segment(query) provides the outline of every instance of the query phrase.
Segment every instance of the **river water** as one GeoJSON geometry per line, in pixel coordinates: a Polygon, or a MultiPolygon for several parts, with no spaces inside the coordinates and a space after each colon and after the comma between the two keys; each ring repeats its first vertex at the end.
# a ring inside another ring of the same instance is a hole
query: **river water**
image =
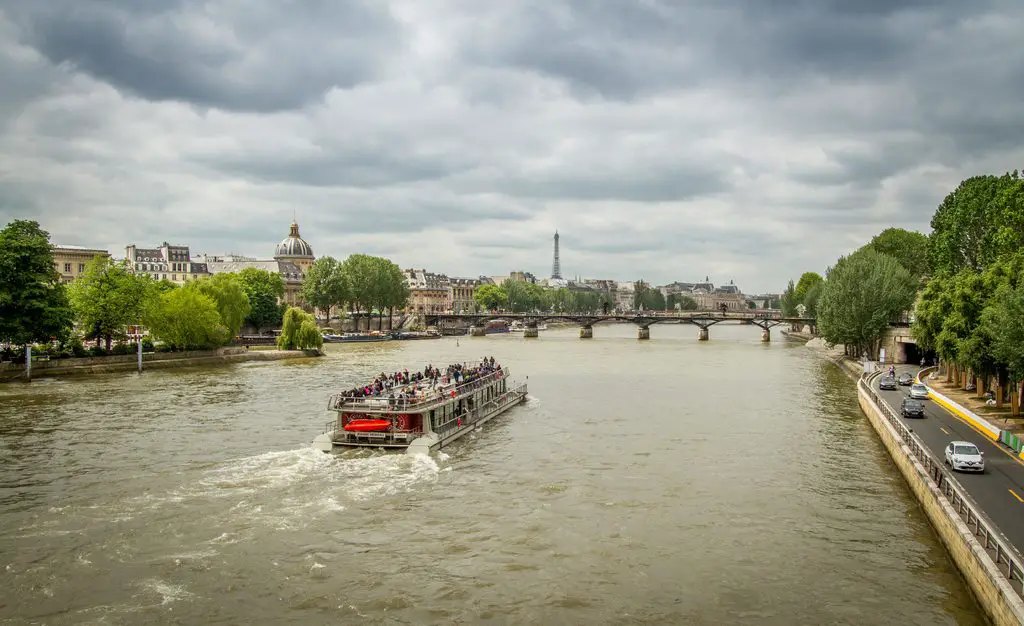
{"type": "Polygon", "coordinates": [[[654,326],[649,342],[637,342],[634,326],[597,326],[594,340],[580,341],[576,329],[551,329],[535,340],[512,336],[330,346],[325,358],[0,385],[0,623],[90,624],[429,623],[554,624],[982,624],[981,612],[859,409],[852,381],[804,347],[779,340],[763,346],[754,327],[714,326],[710,342],[697,342],[692,326],[654,326]],[[329,393],[372,377],[375,372],[476,360],[492,355],[519,380],[529,378],[530,400],[431,458],[352,451],[324,455],[308,446],[331,416],[324,409],[329,393]]]}

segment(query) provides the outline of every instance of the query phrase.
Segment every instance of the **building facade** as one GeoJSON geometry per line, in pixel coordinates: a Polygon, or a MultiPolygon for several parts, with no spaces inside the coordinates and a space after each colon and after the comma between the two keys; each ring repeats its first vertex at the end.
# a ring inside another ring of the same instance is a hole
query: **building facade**
{"type": "Polygon", "coordinates": [[[403,271],[406,283],[409,289],[409,298],[407,302],[406,312],[414,314],[439,314],[451,311],[453,306],[453,292],[448,276],[428,272],[424,269],[408,269],[403,271]]]}
{"type": "Polygon", "coordinates": [[[159,247],[151,249],[145,248],[140,248],[133,244],[126,247],[125,260],[128,266],[129,270],[137,274],[147,275],[156,280],[167,280],[179,285],[210,275],[205,263],[191,259],[189,246],[171,245],[165,242],[159,247]]]}
{"type": "Polygon", "coordinates": [[[60,274],[62,282],[69,283],[78,278],[85,270],[87,263],[98,257],[110,257],[109,252],[105,250],[63,245],[53,245],[53,260],[55,268],[60,274]]]}
{"type": "Polygon", "coordinates": [[[306,273],[316,259],[311,246],[300,236],[298,224],[294,221],[290,226],[289,235],[276,245],[274,258],[270,260],[261,260],[251,257],[230,254],[221,256],[204,255],[196,259],[205,262],[209,274],[240,272],[248,267],[279,274],[284,284],[283,303],[292,306],[304,307],[304,303],[301,294],[302,284],[306,273]]]}
{"type": "Polygon", "coordinates": [[[482,284],[481,279],[467,278],[450,278],[449,283],[451,306],[451,310],[455,313],[468,313],[477,311],[476,303],[473,297],[475,289],[482,284]]]}

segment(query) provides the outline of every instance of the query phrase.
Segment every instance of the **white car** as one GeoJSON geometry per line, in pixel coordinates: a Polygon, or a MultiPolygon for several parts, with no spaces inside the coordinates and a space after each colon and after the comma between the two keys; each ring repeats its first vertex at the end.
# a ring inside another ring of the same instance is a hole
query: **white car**
{"type": "Polygon", "coordinates": [[[921,400],[926,400],[929,398],[928,389],[926,385],[920,384],[912,384],[909,393],[910,398],[921,400]]]}
{"type": "Polygon", "coordinates": [[[964,441],[953,441],[945,448],[945,462],[951,466],[955,471],[971,471],[984,472],[985,467],[984,458],[984,453],[979,450],[974,444],[964,441]]]}

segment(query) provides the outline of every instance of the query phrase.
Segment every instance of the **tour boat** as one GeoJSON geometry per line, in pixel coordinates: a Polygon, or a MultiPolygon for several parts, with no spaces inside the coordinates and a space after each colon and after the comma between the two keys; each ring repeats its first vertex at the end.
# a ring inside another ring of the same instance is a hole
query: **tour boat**
{"type": "Polygon", "coordinates": [[[485,334],[490,334],[507,333],[511,331],[509,324],[506,320],[502,320],[492,320],[487,322],[485,326],[485,334]]]}
{"type": "Polygon", "coordinates": [[[525,400],[527,395],[527,384],[516,385],[509,377],[509,371],[499,365],[462,366],[460,377],[441,376],[416,380],[390,388],[387,395],[354,397],[350,394],[338,393],[331,396],[327,408],[338,416],[326,425],[326,430],[313,441],[314,446],[326,452],[336,447],[361,447],[391,449],[405,449],[407,453],[429,453],[453,442],[469,432],[525,400]]]}
{"type": "Polygon", "coordinates": [[[418,331],[396,332],[392,334],[392,338],[399,340],[415,340],[438,339],[442,338],[442,334],[436,330],[427,330],[425,331],[418,331]]]}
{"type": "MultiPolygon", "coordinates": [[[[510,325],[510,332],[523,332],[527,329],[527,325],[521,321],[517,320],[510,325]]],[[[539,321],[536,326],[538,331],[546,331],[547,327],[545,323],[539,321]]]]}

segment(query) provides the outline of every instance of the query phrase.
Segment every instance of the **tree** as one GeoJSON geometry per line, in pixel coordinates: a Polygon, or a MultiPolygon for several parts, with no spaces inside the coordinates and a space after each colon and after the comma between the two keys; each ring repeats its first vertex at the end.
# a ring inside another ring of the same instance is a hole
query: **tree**
{"type": "Polygon", "coordinates": [[[797,305],[801,303],[796,299],[794,282],[790,280],[785,291],[783,292],[780,301],[783,317],[797,317],[797,305]]]}
{"type": "Polygon", "coordinates": [[[483,309],[489,311],[500,309],[507,303],[507,294],[501,287],[491,284],[485,284],[474,289],[473,298],[476,303],[483,309]]]}
{"type": "Polygon", "coordinates": [[[405,278],[405,276],[400,267],[390,261],[387,261],[386,276],[385,280],[387,286],[386,303],[389,313],[389,327],[393,328],[393,321],[394,311],[396,308],[401,309],[406,307],[410,294],[410,290],[405,278]]]}
{"type": "Polygon", "coordinates": [[[367,328],[369,332],[372,310],[378,296],[376,282],[376,273],[374,257],[363,254],[352,254],[342,263],[342,268],[348,288],[348,302],[351,312],[365,312],[367,316],[367,328]]]}
{"type": "Polygon", "coordinates": [[[279,349],[286,350],[306,350],[319,349],[323,344],[323,337],[317,327],[315,317],[296,307],[289,307],[283,317],[282,332],[277,341],[279,349]]]}
{"type": "Polygon", "coordinates": [[[929,242],[928,237],[918,232],[897,228],[887,228],[877,235],[867,244],[882,254],[886,254],[894,258],[915,278],[919,280],[930,274],[929,257],[929,242]]]}
{"type": "Polygon", "coordinates": [[[36,221],[14,220],[0,231],[0,342],[21,345],[66,338],[72,326],[73,316],[65,287],[61,282],[60,274],[54,267],[52,249],[47,231],[42,231],[36,221]]]}
{"type": "Polygon", "coordinates": [[[223,344],[229,336],[227,329],[222,322],[216,303],[212,298],[202,293],[198,289],[180,288],[162,294],[157,304],[151,308],[144,321],[149,328],[151,335],[173,348],[184,350],[213,348],[223,344]]]}
{"type": "Polygon", "coordinates": [[[647,308],[647,302],[649,301],[649,297],[648,293],[650,289],[649,285],[643,280],[634,281],[633,310],[639,310],[643,308],[647,308]]]}
{"type": "Polygon", "coordinates": [[[236,337],[244,321],[251,311],[251,305],[241,280],[236,273],[225,273],[211,276],[189,283],[185,288],[194,289],[209,297],[215,302],[223,324],[227,330],[229,338],[236,337]]]}
{"type": "Polygon", "coordinates": [[[968,178],[942,201],[931,221],[933,231],[929,239],[929,259],[933,271],[954,274],[965,268],[980,271],[999,258],[1024,248],[1024,183],[1016,171],[999,177],[988,175],[968,178]]]}
{"type": "Polygon", "coordinates": [[[325,256],[317,259],[306,273],[303,282],[301,291],[303,301],[310,306],[325,313],[325,317],[329,317],[331,307],[342,307],[348,299],[348,288],[346,278],[341,263],[331,256],[325,256]]]}
{"type": "Polygon", "coordinates": [[[1010,378],[1016,381],[1024,380],[1024,286],[1019,285],[1013,289],[1005,287],[993,298],[994,303],[983,312],[982,325],[989,328],[992,336],[992,351],[998,361],[1004,365],[1010,378]]]}
{"type": "Polygon", "coordinates": [[[255,268],[245,268],[239,272],[239,279],[249,301],[250,311],[245,322],[255,327],[257,334],[262,327],[280,324],[282,317],[282,308],[279,302],[284,294],[284,282],[279,274],[255,268]]]}
{"type": "Polygon", "coordinates": [[[908,309],[914,301],[916,280],[893,258],[867,247],[838,260],[834,267],[829,269],[818,303],[817,319],[821,336],[831,344],[843,344],[857,353],[876,353],[881,339],[891,322],[908,309]]]}
{"type": "Polygon", "coordinates": [[[810,286],[804,294],[802,303],[805,308],[805,315],[812,318],[817,318],[817,313],[818,305],[824,285],[823,280],[810,286]]]}
{"type": "Polygon", "coordinates": [[[807,306],[805,300],[807,292],[815,286],[823,283],[824,279],[818,274],[814,272],[806,272],[802,274],[793,291],[794,307],[800,304],[807,306]]]}
{"type": "Polygon", "coordinates": [[[681,293],[678,299],[679,308],[683,311],[696,311],[699,307],[698,302],[692,297],[681,293]]]}
{"type": "Polygon", "coordinates": [[[124,338],[129,325],[139,324],[157,296],[157,284],[147,276],[133,274],[124,262],[118,262],[106,257],[97,257],[87,264],[85,270],[69,287],[70,299],[78,322],[88,338],[95,338],[98,346],[104,339],[109,352],[113,338],[124,338]]]}

